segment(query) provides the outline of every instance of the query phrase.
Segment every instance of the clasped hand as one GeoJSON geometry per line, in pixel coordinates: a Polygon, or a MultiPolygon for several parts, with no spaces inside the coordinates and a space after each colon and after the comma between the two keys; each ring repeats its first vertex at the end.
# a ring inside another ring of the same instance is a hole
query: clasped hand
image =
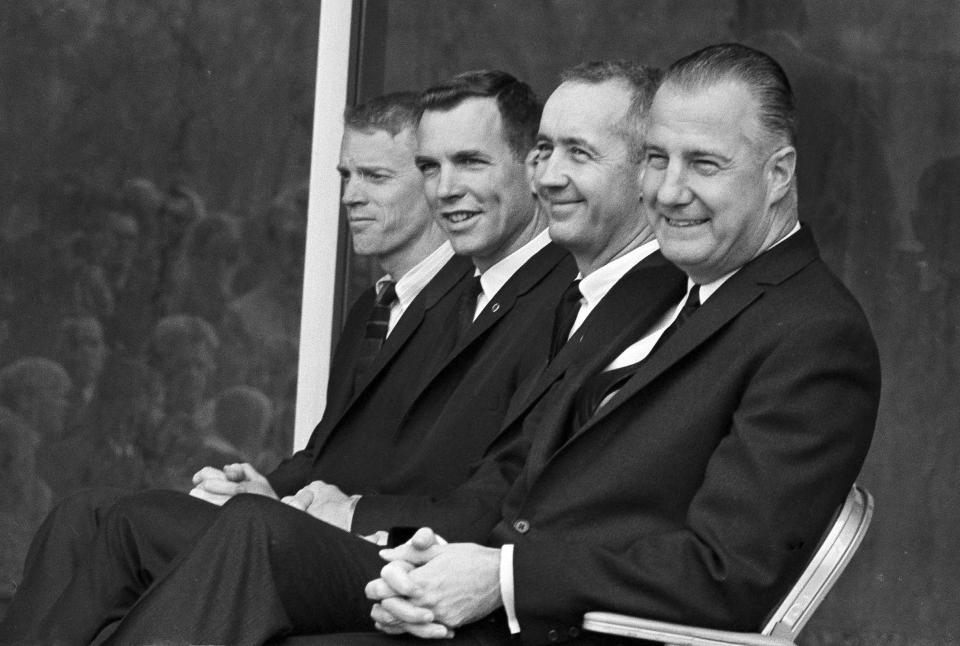
{"type": "Polygon", "coordinates": [[[222,470],[211,467],[204,467],[193,476],[192,481],[195,486],[189,493],[193,496],[221,506],[235,495],[242,493],[250,493],[267,496],[274,499],[278,498],[268,480],[247,463],[225,465],[222,470]]]}
{"type": "Polygon", "coordinates": [[[359,496],[348,496],[336,486],[317,480],[302,488],[295,495],[282,497],[282,502],[307,513],[327,523],[349,532],[352,521],[354,500],[359,496]]]}
{"type": "Polygon", "coordinates": [[[422,528],[406,543],[396,548],[383,550],[379,554],[388,562],[381,571],[381,577],[368,583],[365,589],[367,597],[376,602],[370,612],[377,629],[389,634],[409,633],[422,638],[447,638],[453,636],[453,629],[480,619],[502,605],[499,581],[500,550],[467,543],[448,544],[428,528],[422,528]]]}

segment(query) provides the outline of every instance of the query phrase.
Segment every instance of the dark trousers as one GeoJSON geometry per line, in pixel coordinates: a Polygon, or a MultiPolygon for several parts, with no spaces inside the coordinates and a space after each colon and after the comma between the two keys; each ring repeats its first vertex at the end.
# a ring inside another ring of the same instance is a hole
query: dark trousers
{"type": "MultiPolygon", "coordinates": [[[[23,585],[0,632],[0,644],[234,644],[239,645],[272,643],[284,646],[394,646],[426,643],[413,637],[392,637],[373,632],[369,612],[372,603],[363,596],[364,584],[377,577],[383,565],[378,547],[274,500],[252,495],[237,496],[221,508],[177,492],[151,491],[131,495],[115,492],[76,498],[58,508],[45,523],[31,549],[23,585]],[[73,572],[72,576],[56,576],[57,562],[73,572]]],[[[491,617],[458,629],[454,644],[484,646],[512,644],[500,610],[491,617]]],[[[576,643],[608,643],[585,636],[576,643]]]]}
{"type": "Polygon", "coordinates": [[[38,630],[43,626],[42,622],[70,580],[80,564],[84,562],[106,514],[115,502],[132,493],[128,490],[107,488],[81,490],[63,499],[49,514],[34,536],[25,560],[22,579],[0,626],[0,644],[33,643],[39,640],[38,630]]]}

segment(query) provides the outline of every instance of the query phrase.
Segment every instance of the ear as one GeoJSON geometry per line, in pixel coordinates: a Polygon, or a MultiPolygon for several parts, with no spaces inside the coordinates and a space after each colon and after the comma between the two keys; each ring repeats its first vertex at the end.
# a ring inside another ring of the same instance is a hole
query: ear
{"type": "Polygon", "coordinates": [[[774,204],[778,202],[787,194],[791,187],[795,176],[796,162],[796,149],[792,146],[786,146],[774,152],[767,161],[768,193],[768,204],[774,204]]]}

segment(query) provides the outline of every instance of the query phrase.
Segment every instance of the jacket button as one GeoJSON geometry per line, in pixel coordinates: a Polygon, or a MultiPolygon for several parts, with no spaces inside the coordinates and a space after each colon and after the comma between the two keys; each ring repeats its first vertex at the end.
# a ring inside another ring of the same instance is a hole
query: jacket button
{"type": "Polygon", "coordinates": [[[513,527],[518,533],[523,534],[527,533],[530,528],[530,524],[528,520],[522,519],[518,519],[513,523],[513,527]]]}
{"type": "Polygon", "coordinates": [[[573,626],[568,629],[568,633],[571,638],[575,638],[579,636],[580,632],[579,628],[575,626],[573,626]]]}
{"type": "Polygon", "coordinates": [[[547,632],[547,637],[550,642],[555,642],[559,640],[559,635],[558,630],[552,629],[547,632]]]}

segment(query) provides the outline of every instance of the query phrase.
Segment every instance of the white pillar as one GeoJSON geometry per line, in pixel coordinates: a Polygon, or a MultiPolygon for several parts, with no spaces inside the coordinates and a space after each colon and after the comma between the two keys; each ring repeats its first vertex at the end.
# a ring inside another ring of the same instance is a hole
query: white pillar
{"type": "Polygon", "coordinates": [[[299,354],[294,449],[304,446],[324,410],[333,331],[336,288],[336,270],[339,217],[340,182],[336,171],[343,128],[342,113],[346,104],[349,62],[352,2],[348,0],[323,0],[320,15],[310,178],[310,189],[299,354]]]}

